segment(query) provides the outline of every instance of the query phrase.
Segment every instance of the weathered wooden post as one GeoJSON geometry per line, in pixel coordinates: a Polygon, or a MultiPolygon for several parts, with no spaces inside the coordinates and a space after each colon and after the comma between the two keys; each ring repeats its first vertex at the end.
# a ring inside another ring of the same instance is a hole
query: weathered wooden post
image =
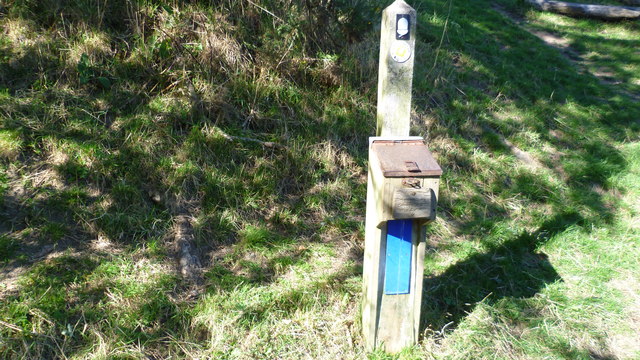
{"type": "Polygon", "coordinates": [[[365,235],[365,250],[363,272],[363,294],[362,323],[366,347],[370,350],[380,347],[389,352],[396,352],[417,342],[419,333],[425,247],[425,224],[435,219],[439,181],[442,171],[420,137],[410,137],[411,84],[413,72],[416,19],[415,10],[402,0],[398,0],[383,11],[378,90],[377,136],[369,139],[369,165],[365,235]]]}
{"type": "Polygon", "coordinates": [[[397,0],[383,11],[381,29],[380,53],[378,81],[377,136],[408,136],[410,131],[411,94],[414,62],[414,53],[416,30],[416,11],[403,0],[397,0]]]}

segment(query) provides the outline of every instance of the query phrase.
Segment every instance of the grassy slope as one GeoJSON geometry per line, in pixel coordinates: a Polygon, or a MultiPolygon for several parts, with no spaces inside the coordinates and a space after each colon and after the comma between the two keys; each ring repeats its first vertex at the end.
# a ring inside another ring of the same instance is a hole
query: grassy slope
{"type": "MultiPolygon", "coordinates": [[[[377,23],[381,7],[366,2],[338,2],[330,12],[306,9],[294,2],[255,1],[273,15],[248,2],[207,3],[114,2],[76,1],[60,7],[61,1],[17,1],[2,9],[0,47],[0,262],[5,280],[0,285],[0,353],[2,357],[139,358],[146,356],[237,358],[390,358],[383,353],[365,354],[360,343],[359,310],[367,136],[374,134],[377,36],[369,19],[377,23]],[[159,193],[191,204],[207,282],[196,297],[177,275],[168,242],[172,211],[154,199],[159,193]],[[250,141],[229,141],[224,133],[285,145],[271,149],[250,141]]],[[[414,88],[414,133],[425,136],[444,170],[438,221],[430,227],[424,306],[424,337],[420,345],[401,354],[400,358],[632,358],[639,357],[640,309],[639,130],[640,57],[638,23],[612,24],[534,13],[512,1],[414,2],[420,16],[414,88]],[[530,33],[539,30],[563,40],[559,51],[530,33]]]]}

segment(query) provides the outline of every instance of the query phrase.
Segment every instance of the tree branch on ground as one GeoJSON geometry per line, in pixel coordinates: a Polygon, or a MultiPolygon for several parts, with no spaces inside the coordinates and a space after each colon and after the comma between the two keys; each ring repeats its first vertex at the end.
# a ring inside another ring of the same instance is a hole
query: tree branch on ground
{"type": "Polygon", "coordinates": [[[173,225],[171,242],[169,244],[169,249],[173,252],[177,262],[177,270],[184,279],[197,287],[203,283],[202,272],[203,268],[200,261],[195,243],[195,239],[192,222],[194,218],[191,214],[194,212],[192,203],[190,207],[185,200],[179,199],[175,196],[167,193],[163,194],[151,189],[147,189],[148,195],[153,202],[159,205],[166,207],[172,215],[173,219],[173,225]]]}
{"type": "MultiPolygon", "coordinates": [[[[574,17],[586,17],[607,20],[617,20],[640,19],[640,8],[636,7],[585,4],[545,0],[525,0],[539,10],[552,12],[574,17]]],[[[624,0],[634,3],[639,0],[624,0]]]]}
{"type": "Polygon", "coordinates": [[[230,141],[237,141],[252,142],[257,143],[265,147],[270,148],[283,148],[284,146],[280,144],[274,142],[264,141],[258,139],[246,137],[237,136],[233,136],[226,133],[219,129],[220,134],[226,139],[230,141]]]}

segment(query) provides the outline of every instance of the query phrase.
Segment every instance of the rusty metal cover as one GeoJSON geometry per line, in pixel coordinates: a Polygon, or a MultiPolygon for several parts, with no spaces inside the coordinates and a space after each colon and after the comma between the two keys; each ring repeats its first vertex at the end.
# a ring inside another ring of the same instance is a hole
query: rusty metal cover
{"type": "Polygon", "coordinates": [[[432,177],[441,176],[442,170],[433,157],[422,140],[374,140],[371,146],[371,151],[375,152],[380,162],[381,169],[385,177],[432,177]]]}

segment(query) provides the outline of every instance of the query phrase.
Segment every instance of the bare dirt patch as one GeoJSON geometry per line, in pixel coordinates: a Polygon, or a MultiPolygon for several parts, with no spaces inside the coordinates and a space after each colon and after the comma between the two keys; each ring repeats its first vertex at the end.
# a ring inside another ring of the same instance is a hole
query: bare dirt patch
{"type": "Polygon", "coordinates": [[[41,203],[46,201],[51,191],[57,193],[69,188],[55,169],[42,161],[35,164],[27,165],[21,168],[12,167],[5,173],[9,176],[8,188],[3,198],[3,202],[0,207],[0,234],[9,238],[15,242],[15,256],[4,264],[0,264],[0,299],[16,294],[20,289],[19,279],[35,265],[40,262],[71,252],[77,254],[86,250],[86,245],[92,236],[78,224],[65,218],[61,212],[55,211],[47,212],[47,207],[41,203]],[[39,226],[30,223],[29,213],[47,213],[46,217],[56,223],[63,224],[66,229],[64,236],[54,238],[39,226]]]}
{"type": "Polygon", "coordinates": [[[25,268],[21,266],[6,266],[0,270],[0,300],[6,297],[17,293],[18,289],[18,278],[25,272],[25,268]]]}
{"type": "MultiPolygon", "coordinates": [[[[66,250],[71,247],[67,244],[62,246],[47,245],[41,246],[36,249],[26,251],[29,255],[28,259],[20,260],[14,260],[0,269],[0,300],[10,296],[16,295],[20,289],[20,277],[28,272],[37,262],[46,261],[58,257],[64,254],[69,254],[66,250]]],[[[72,251],[71,256],[80,256],[80,252],[72,251]]]]}
{"type": "Polygon", "coordinates": [[[544,31],[530,29],[529,32],[539,38],[543,41],[548,45],[560,49],[565,50],[570,48],[570,41],[567,39],[551,33],[544,31]]]}

